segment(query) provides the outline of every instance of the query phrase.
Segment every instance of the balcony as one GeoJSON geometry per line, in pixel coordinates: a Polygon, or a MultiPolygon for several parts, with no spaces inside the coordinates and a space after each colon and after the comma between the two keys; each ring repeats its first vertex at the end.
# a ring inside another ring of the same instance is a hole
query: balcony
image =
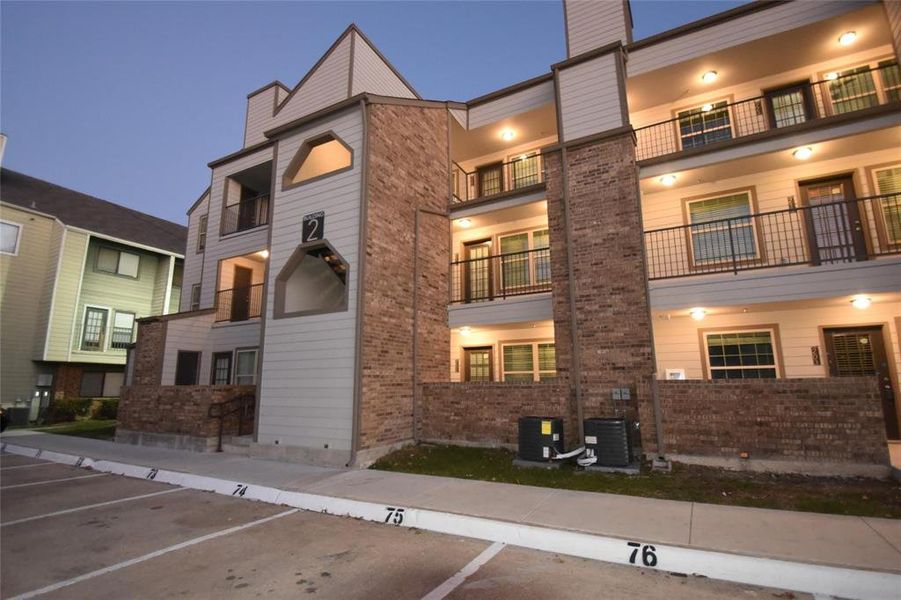
{"type": "Polygon", "coordinates": [[[535,152],[508,162],[497,162],[481,165],[470,173],[454,162],[452,167],[451,178],[453,189],[453,206],[468,202],[496,197],[515,192],[527,192],[540,190],[544,188],[545,175],[542,157],[535,152]]]}
{"type": "Polygon", "coordinates": [[[450,303],[480,302],[551,291],[550,249],[546,247],[526,251],[480,257],[454,262],[450,264],[452,289],[450,303]]]}
{"type": "Polygon", "coordinates": [[[808,122],[821,121],[883,105],[901,103],[901,71],[896,61],[881,61],[877,68],[863,67],[837,73],[827,73],[824,81],[800,83],[769,91],[760,96],[735,102],[724,100],[709,102],[698,108],[680,112],[675,118],[636,129],[637,160],[642,161],[701,149],[712,150],[725,145],[728,141],[783,129],[789,132],[808,122]]]}
{"type": "Polygon", "coordinates": [[[215,306],[216,310],[215,317],[215,322],[240,322],[261,316],[263,284],[237,287],[216,292],[215,306]]]}
{"type": "Polygon", "coordinates": [[[881,256],[901,253],[901,193],[896,193],[806,206],[672,227],[643,232],[649,280],[657,280],[716,273],[736,273],[741,271],[800,265],[815,265],[856,262],[881,256]]]}
{"type": "Polygon", "coordinates": [[[222,236],[251,229],[268,224],[270,197],[268,193],[244,199],[236,203],[225,206],[222,229],[222,236]]]}

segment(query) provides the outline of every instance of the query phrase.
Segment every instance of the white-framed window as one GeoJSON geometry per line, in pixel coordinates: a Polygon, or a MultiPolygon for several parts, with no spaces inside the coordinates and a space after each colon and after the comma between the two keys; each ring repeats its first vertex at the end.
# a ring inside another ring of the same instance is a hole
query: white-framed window
{"type": "Polygon", "coordinates": [[[112,332],[110,340],[110,348],[115,349],[125,349],[133,342],[135,325],[135,313],[116,310],[114,314],[112,332]]]}
{"type": "Polygon", "coordinates": [[[761,328],[760,330],[749,330],[704,332],[704,349],[707,360],[710,379],[744,379],[775,378],[779,377],[776,352],[776,332],[772,329],[761,328]]]}
{"type": "Polygon", "coordinates": [[[690,227],[693,264],[699,265],[727,261],[731,261],[733,257],[738,260],[756,259],[758,255],[753,217],[753,208],[750,191],[742,191],[726,195],[687,201],[687,214],[690,227]]]}
{"type": "Polygon", "coordinates": [[[840,114],[859,110],[898,100],[901,96],[901,70],[894,57],[847,67],[823,76],[828,79],[827,99],[833,114],[840,114]]]}
{"type": "Polygon", "coordinates": [[[208,219],[208,214],[199,216],[197,249],[196,252],[201,253],[205,251],[207,237],[208,219]]]}
{"type": "Polygon", "coordinates": [[[201,286],[200,282],[192,285],[191,291],[190,302],[189,310],[195,311],[200,309],[200,304],[201,286]]]}
{"type": "Polygon", "coordinates": [[[235,349],[235,370],[234,381],[236,385],[252,385],[256,383],[255,379],[256,375],[258,350],[255,348],[235,349]]]}
{"type": "Polygon", "coordinates": [[[82,330],[82,336],[80,348],[85,351],[104,351],[106,346],[107,330],[108,323],[109,309],[100,307],[90,306],[86,306],[84,316],[82,330]]]}
{"type": "Polygon", "coordinates": [[[139,255],[108,247],[99,247],[96,263],[96,270],[102,272],[109,273],[132,278],[138,278],[139,274],[140,259],[139,255]]]}
{"type": "Polygon", "coordinates": [[[501,255],[501,265],[500,281],[502,289],[508,292],[520,290],[524,291],[531,287],[549,285],[551,278],[549,242],[549,228],[499,236],[499,247],[501,255]]]}
{"type": "Polygon", "coordinates": [[[555,349],[554,341],[538,341],[536,342],[522,342],[502,344],[502,366],[503,382],[519,382],[538,381],[556,378],[555,349]]]}
{"type": "Polygon", "coordinates": [[[722,140],[727,140],[733,137],[729,104],[726,99],[715,102],[706,103],[700,106],[677,112],[678,126],[678,131],[682,149],[686,149],[698,147],[722,140]]]}
{"type": "Polygon", "coordinates": [[[22,227],[21,225],[10,221],[2,220],[0,223],[0,254],[17,255],[18,253],[22,227]]]}
{"type": "Polygon", "coordinates": [[[895,194],[881,199],[877,201],[881,211],[886,233],[887,241],[893,245],[901,243],[901,163],[898,164],[874,169],[873,174],[877,195],[895,194]]]}

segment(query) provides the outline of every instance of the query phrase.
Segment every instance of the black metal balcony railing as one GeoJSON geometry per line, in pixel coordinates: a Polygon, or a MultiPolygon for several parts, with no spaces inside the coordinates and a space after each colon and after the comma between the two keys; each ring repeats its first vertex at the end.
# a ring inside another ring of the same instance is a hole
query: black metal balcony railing
{"type": "Polygon", "coordinates": [[[788,209],[689,225],[671,227],[644,232],[648,274],[650,280],[798,265],[815,265],[859,261],[885,255],[901,253],[901,193],[897,193],[788,209]]]}
{"type": "Polygon", "coordinates": [[[538,154],[532,154],[507,162],[497,162],[480,166],[471,172],[466,171],[455,162],[452,167],[451,176],[453,195],[453,203],[456,204],[493,196],[506,192],[524,189],[543,183],[545,179],[542,157],[538,154]]]}
{"type": "Polygon", "coordinates": [[[216,295],[216,322],[231,321],[242,321],[261,316],[262,296],[263,284],[257,284],[249,286],[240,287],[218,291],[216,295]]]}
{"type": "Polygon", "coordinates": [[[225,207],[222,229],[222,234],[225,235],[258,227],[268,223],[270,197],[269,194],[262,194],[255,197],[243,200],[225,207]]]}
{"type": "Polygon", "coordinates": [[[551,281],[550,248],[542,248],[532,250],[470,259],[451,263],[451,303],[476,302],[551,291],[551,281]]]}
{"type": "Polygon", "coordinates": [[[715,101],[704,105],[698,109],[684,112],[675,118],[636,129],[636,156],[639,161],[715,144],[723,141],[747,136],[877,106],[901,101],[901,72],[896,62],[873,69],[865,68],[855,69],[837,78],[784,88],[756,97],[735,102],[715,101]]]}
{"type": "Polygon", "coordinates": [[[110,343],[110,347],[114,349],[125,349],[133,342],[133,328],[117,327],[113,327],[110,343]]]}

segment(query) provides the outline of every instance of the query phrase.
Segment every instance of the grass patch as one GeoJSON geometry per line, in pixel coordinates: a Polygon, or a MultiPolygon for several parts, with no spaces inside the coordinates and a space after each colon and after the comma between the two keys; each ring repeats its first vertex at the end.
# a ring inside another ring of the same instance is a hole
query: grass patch
{"type": "Polygon", "coordinates": [[[114,440],[117,423],[117,420],[100,420],[86,419],[43,427],[34,428],[34,431],[71,436],[105,440],[114,440]]]}
{"type": "Polygon", "coordinates": [[[717,504],[875,517],[901,518],[901,485],[895,482],[858,478],[836,478],[737,472],[714,468],[675,464],[672,473],[662,473],[643,468],[640,475],[634,476],[586,472],[574,465],[566,464],[557,470],[513,467],[514,452],[508,450],[425,445],[400,449],[384,457],[372,465],[373,469],[575,490],[717,504]]]}

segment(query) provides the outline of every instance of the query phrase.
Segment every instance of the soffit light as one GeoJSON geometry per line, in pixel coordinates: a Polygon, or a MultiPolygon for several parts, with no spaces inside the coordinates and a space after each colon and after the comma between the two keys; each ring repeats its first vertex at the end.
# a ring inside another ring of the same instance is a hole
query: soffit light
{"type": "Polygon", "coordinates": [[[710,112],[713,108],[713,104],[709,103],[705,103],[701,108],[702,112],[710,112]]]}
{"type": "Polygon", "coordinates": [[[712,70],[706,72],[702,74],[701,78],[704,83],[712,83],[717,79],[718,75],[717,71],[712,70]]]}
{"type": "Polygon", "coordinates": [[[839,76],[840,75],[836,72],[828,72],[824,74],[824,79],[829,81],[836,80],[839,76]]]}
{"type": "Polygon", "coordinates": [[[516,135],[515,131],[509,128],[505,128],[507,129],[502,130],[500,136],[505,141],[509,141],[513,140],[516,135]]]}
{"type": "Polygon", "coordinates": [[[847,46],[853,44],[857,37],[857,33],[854,31],[847,31],[840,35],[838,39],[839,44],[843,46],[847,46]]]}
{"type": "Polygon", "coordinates": [[[258,253],[261,257],[265,259],[269,257],[269,251],[265,249],[263,250],[258,252],[258,253]]]}
{"type": "Polygon", "coordinates": [[[467,218],[462,218],[457,220],[456,221],[457,225],[462,228],[469,228],[472,224],[472,223],[471,219],[467,218]]]}
{"type": "Polygon", "coordinates": [[[863,310],[871,306],[872,301],[871,298],[863,296],[858,296],[851,300],[852,307],[863,310]]]}
{"type": "Polygon", "coordinates": [[[791,153],[795,158],[801,160],[805,160],[809,158],[813,154],[813,150],[810,146],[798,148],[791,153]]]}
{"type": "Polygon", "coordinates": [[[673,186],[677,178],[675,174],[668,174],[659,178],[660,183],[666,186],[673,186]]]}
{"type": "Polygon", "coordinates": [[[472,331],[470,327],[466,326],[462,327],[461,327],[459,331],[461,335],[466,336],[470,335],[472,331]]]}
{"type": "Polygon", "coordinates": [[[699,321],[704,319],[707,313],[703,308],[697,307],[690,309],[689,314],[693,320],[699,321]]]}

